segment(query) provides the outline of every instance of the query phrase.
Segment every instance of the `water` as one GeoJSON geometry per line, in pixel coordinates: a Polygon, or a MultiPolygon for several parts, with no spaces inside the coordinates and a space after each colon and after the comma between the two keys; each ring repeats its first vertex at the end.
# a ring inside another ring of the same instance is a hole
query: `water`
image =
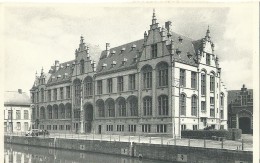
{"type": "Polygon", "coordinates": [[[4,163],[170,163],[165,161],[151,160],[140,160],[136,158],[126,157],[116,155],[112,155],[93,153],[78,152],[67,150],[61,150],[46,148],[29,146],[19,145],[9,144],[5,144],[4,151],[4,163]]]}

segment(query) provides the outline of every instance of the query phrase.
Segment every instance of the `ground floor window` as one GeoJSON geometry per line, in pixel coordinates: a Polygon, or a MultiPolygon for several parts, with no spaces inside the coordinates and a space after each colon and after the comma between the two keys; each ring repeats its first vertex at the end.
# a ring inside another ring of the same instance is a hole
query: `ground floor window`
{"type": "Polygon", "coordinates": [[[184,124],[181,125],[181,130],[186,130],[186,125],[184,124]]]}
{"type": "Polygon", "coordinates": [[[24,125],[24,131],[27,131],[28,129],[28,122],[25,122],[24,125]]]}
{"type": "Polygon", "coordinates": [[[19,130],[21,129],[21,124],[22,123],[18,122],[17,122],[16,126],[17,124],[16,129],[19,130]]]}
{"type": "Polygon", "coordinates": [[[167,131],[167,125],[165,124],[159,124],[161,125],[157,125],[157,133],[166,133],[167,131]]]}
{"type": "Polygon", "coordinates": [[[136,125],[129,125],[129,132],[136,132],[136,125]]]}
{"type": "Polygon", "coordinates": [[[59,130],[64,130],[64,125],[59,125],[59,130]]]}
{"type": "Polygon", "coordinates": [[[113,131],[113,125],[107,125],[107,131],[113,131]]]}
{"type": "Polygon", "coordinates": [[[71,130],[71,125],[66,125],[66,130],[71,130]]]}
{"type": "Polygon", "coordinates": [[[47,125],[47,130],[51,130],[51,125],[47,125]]]}
{"type": "Polygon", "coordinates": [[[117,131],[122,132],[124,131],[124,125],[117,125],[117,131]]]}
{"type": "Polygon", "coordinates": [[[44,125],[40,125],[40,129],[44,129],[44,125]]]}
{"type": "Polygon", "coordinates": [[[149,132],[147,133],[151,132],[151,125],[149,124],[146,124],[142,125],[142,132],[149,132]]]}
{"type": "Polygon", "coordinates": [[[57,130],[57,125],[53,125],[53,130],[57,130]]]}
{"type": "Polygon", "coordinates": [[[197,128],[198,130],[197,125],[193,125],[193,130],[197,130],[197,128]]]}
{"type": "Polygon", "coordinates": [[[221,129],[223,130],[224,129],[224,125],[221,125],[220,128],[221,129]]]}

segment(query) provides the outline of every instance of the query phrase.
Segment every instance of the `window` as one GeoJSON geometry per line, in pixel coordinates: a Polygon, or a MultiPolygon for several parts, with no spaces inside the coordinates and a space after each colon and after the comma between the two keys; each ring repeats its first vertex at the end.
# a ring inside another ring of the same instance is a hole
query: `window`
{"type": "Polygon", "coordinates": [[[107,125],[107,131],[113,131],[113,125],[107,125]]]}
{"type": "Polygon", "coordinates": [[[220,110],[220,118],[223,119],[224,119],[224,115],[223,110],[220,110]]]}
{"type": "Polygon", "coordinates": [[[166,133],[167,131],[167,125],[165,124],[159,124],[161,125],[157,125],[157,133],[166,133]]]}
{"type": "Polygon", "coordinates": [[[152,46],[151,44],[151,50],[152,58],[156,58],[157,56],[157,44],[153,44],[152,46]]]}
{"type": "Polygon", "coordinates": [[[151,125],[149,124],[145,124],[143,125],[142,126],[142,132],[150,133],[151,131],[151,125]]]}
{"type": "Polygon", "coordinates": [[[129,100],[130,116],[137,116],[138,114],[138,102],[137,97],[130,97],[129,100]]]}
{"type": "Polygon", "coordinates": [[[80,118],[81,111],[79,110],[81,109],[74,109],[74,118],[80,118]]]}
{"type": "Polygon", "coordinates": [[[12,110],[8,110],[8,119],[13,119],[13,114],[12,116],[13,112],[12,110]]]}
{"type": "Polygon", "coordinates": [[[210,97],[210,115],[211,117],[215,117],[215,101],[214,97],[210,97]]]}
{"type": "Polygon", "coordinates": [[[29,127],[28,129],[28,122],[24,122],[24,131],[28,131],[29,127]]]}
{"type": "Polygon", "coordinates": [[[51,100],[51,90],[48,90],[48,102],[52,101],[51,100]]]}
{"type": "Polygon", "coordinates": [[[126,101],[122,98],[120,98],[118,102],[118,106],[119,116],[125,117],[126,115],[126,101]]]}
{"type": "Polygon", "coordinates": [[[71,98],[71,95],[70,86],[66,86],[66,97],[67,99],[71,98]]]}
{"type": "Polygon", "coordinates": [[[186,125],[184,124],[181,125],[181,130],[186,130],[186,125]]]}
{"type": "Polygon", "coordinates": [[[56,101],[57,99],[57,89],[54,89],[53,101],[56,101]]]}
{"type": "Polygon", "coordinates": [[[66,125],[66,130],[71,130],[71,125],[66,125]]]}
{"type": "Polygon", "coordinates": [[[21,123],[19,122],[16,123],[16,128],[17,130],[21,130],[21,123]]]}
{"type": "Polygon", "coordinates": [[[86,81],[85,82],[85,98],[89,96],[92,96],[93,94],[93,83],[92,85],[93,81],[91,77],[87,77],[86,81]]]}
{"type": "Polygon", "coordinates": [[[191,115],[193,116],[197,116],[197,97],[194,95],[193,94],[191,101],[191,107],[192,111],[191,109],[191,115]]]}
{"type": "Polygon", "coordinates": [[[70,104],[66,104],[65,106],[66,112],[66,118],[71,118],[71,113],[72,113],[71,109],[71,105],[70,104]]]}
{"type": "Polygon", "coordinates": [[[202,73],[201,76],[201,94],[204,95],[206,94],[206,73],[202,73]]]}
{"type": "Polygon", "coordinates": [[[54,108],[54,115],[53,119],[58,119],[58,106],[56,105],[55,104],[53,110],[54,108]]]}
{"type": "Polygon", "coordinates": [[[113,87],[112,78],[108,79],[107,80],[107,93],[112,93],[113,89],[113,87]]]}
{"type": "Polygon", "coordinates": [[[185,87],[186,85],[186,74],[184,69],[180,69],[180,79],[179,83],[180,81],[180,86],[181,86],[185,87]]]}
{"type": "Polygon", "coordinates": [[[104,117],[105,116],[104,111],[104,101],[103,100],[99,100],[97,101],[98,115],[100,117],[104,117]]]}
{"type": "Polygon", "coordinates": [[[63,87],[61,87],[60,90],[60,99],[63,100],[64,96],[63,87]]]}
{"type": "Polygon", "coordinates": [[[59,125],[59,130],[64,130],[64,125],[59,125]]]}
{"type": "Polygon", "coordinates": [[[31,99],[32,103],[35,103],[35,96],[33,92],[31,95],[31,99]]]}
{"type": "Polygon", "coordinates": [[[191,74],[191,88],[195,88],[196,90],[197,86],[197,73],[192,71],[191,74]]]}
{"type": "Polygon", "coordinates": [[[152,98],[150,97],[144,97],[143,102],[143,115],[146,116],[151,116],[152,114],[152,98]]]}
{"type": "Polygon", "coordinates": [[[143,68],[143,81],[144,89],[148,89],[152,88],[152,68],[149,66],[147,66],[143,68]]]}
{"type": "Polygon", "coordinates": [[[214,102],[214,97],[210,97],[210,105],[214,105],[215,101],[214,102]]]}
{"type": "Polygon", "coordinates": [[[201,101],[201,110],[202,112],[206,112],[206,102],[205,101],[201,101]]]}
{"type": "Polygon", "coordinates": [[[44,89],[42,87],[41,92],[41,102],[44,102],[44,89]]]}
{"type": "Polygon", "coordinates": [[[102,94],[102,80],[98,80],[97,83],[97,92],[98,94],[102,94]]]}
{"type": "Polygon", "coordinates": [[[44,125],[40,125],[40,129],[44,129],[44,125]]]}
{"type": "Polygon", "coordinates": [[[130,125],[128,126],[129,132],[136,132],[136,125],[130,125]]]}
{"type": "Polygon", "coordinates": [[[213,92],[215,91],[215,79],[214,75],[210,75],[210,91],[213,92]]]}
{"type": "Polygon", "coordinates": [[[180,99],[181,115],[187,116],[186,115],[186,96],[183,94],[181,94],[180,99]]]}
{"type": "Polygon", "coordinates": [[[120,92],[124,91],[123,86],[124,88],[123,77],[124,76],[121,76],[117,78],[118,90],[118,92],[120,92]]]}
{"type": "Polygon", "coordinates": [[[210,65],[210,54],[206,54],[206,64],[209,65],[210,65]]]}
{"type": "Polygon", "coordinates": [[[135,86],[135,74],[131,74],[130,76],[129,74],[129,90],[135,90],[136,89],[135,86]]]}
{"type": "Polygon", "coordinates": [[[16,110],[16,119],[19,120],[21,119],[21,111],[20,110],[16,110]]]}
{"type": "Polygon", "coordinates": [[[220,129],[223,130],[224,129],[224,125],[220,125],[220,129]]]}
{"type": "Polygon", "coordinates": [[[193,130],[197,130],[197,125],[193,125],[193,130]]]}
{"type": "Polygon", "coordinates": [[[40,109],[40,119],[45,119],[45,109],[46,108],[42,107],[40,109]]]}
{"type": "Polygon", "coordinates": [[[37,92],[36,95],[37,95],[36,98],[36,102],[39,102],[39,92],[37,92]]]}
{"type": "Polygon", "coordinates": [[[224,104],[224,94],[222,92],[220,95],[220,104],[223,108],[224,104]]]}
{"type": "Polygon", "coordinates": [[[168,97],[164,95],[160,96],[159,95],[158,102],[159,103],[158,106],[159,115],[166,115],[167,117],[169,108],[168,101],[168,97]]]}
{"type": "Polygon", "coordinates": [[[80,74],[86,73],[85,72],[85,70],[84,67],[85,69],[84,64],[84,60],[81,60],[80,63],[80,74]]]}
{"type": "Polygon", "coordinates": [[[24,110],[24,119],[27,120],[29,119],[29,115],[28,110],[24,110]]]}
{"type": "Polygon", "coordinates": [[[57,130],[57,128],[58,130],[57,125],[53,125],[53,130],[57,130]]]}
{"type": "Polygon", "coordinates": [[[158,71],[159,87],[166,86],[168,86],[168,65],[165,63],[161,63],[163,64],[159,64],[158,67],[158,71]]]}
{"type": "Polygon", "coordinates": [[[247,96],[243,95],[241,96],[242,100],[242,105],[244,105],[242,106],[247,105],[247,96]]]}
{"type": "Polygon", "coordinates": [[[52,108],[48,108],[48,115],[49,119],[52,119],[52,108]]]}
{"type": "Polygon", "coordinates": [[[47,125],[47,130],[51,130],[51,125],[47,125]]]}
{"type": "Polygon", "coordinates": [[[80,106],[81,102],[81,84],[80,80],[77,79],[74,83],[75,98],[75,104],[76,106],[80,106]]]}
{"type": "Polygon", "coordinates": [[[114,100],[110,99],[106,102],[106,104],[108,113],[108,117],[115,117],[115,105],[114,100]]]}
{"type": "Polygon", "coordinates": [[[117,125],[117,131],[119,132],[123,132],[124,130],[124,125],[117,125]]]}

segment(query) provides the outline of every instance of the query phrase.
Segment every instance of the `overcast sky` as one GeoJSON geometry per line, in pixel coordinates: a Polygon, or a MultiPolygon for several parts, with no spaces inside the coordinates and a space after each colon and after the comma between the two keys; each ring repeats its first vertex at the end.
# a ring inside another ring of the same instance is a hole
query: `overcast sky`
{"type": "Polygon", "coordinates": [[[46,73],[57,59],[62,62],[74,59],[74,53],[79,44],[80,36],[84,36],[86,43],[91,44],[90,54],[97,62],[99,57],[98,49],[105,50],[105,43],[109,42],[112,47],[143,38],[143,32],[148,30],[151,23],[153,7],[155,8],[157,21],[161,27],[165,21],[172,21],[174,32],[179,33],[194,39],[199,39],[205,36],[208,24],[210,26],[211,36],[214,43],[216,45],[215,52],[219,57],[220,65],[222,69],[222,77],[227,89],[240,89],[243,83],[249,88],[253,88],[253,61],[254,45],[253,38],[255,37],[253,27],[253,15],[251,6],[243,5],[245,7],[229,6],[215,8],[209,7],[176,7],[177,5],[162,7],[157,5],[149,7],[145,7],[141,4],[134,7],[113,7],[109,6],[105,7],[100,6],[96,7],[81,4],[75,5],[42,5],[38,4],[34,5],[21,5],[10,5],[4,7],[4,48],[5,46],[4,70],[5,90],[16,90],[20,88],[29,93],[34,81],[36,71],[40,73],[42,66],[46,73]]]}

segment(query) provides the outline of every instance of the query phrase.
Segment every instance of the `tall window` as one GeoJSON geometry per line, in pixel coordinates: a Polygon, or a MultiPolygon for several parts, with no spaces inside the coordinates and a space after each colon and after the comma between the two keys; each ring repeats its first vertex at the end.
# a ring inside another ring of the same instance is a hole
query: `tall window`
{"type": "Polygon", "coordinates": [[[91,77],[87,77],[85,81],[85,98],[89,96],[92,96],[93,94],[92,78],[91,77]]]}
{"type": "Polygon", "coordinates": [[[220,106],[222,106],[223,108],[224,104],[224,94],[222,92],[220,95],[220,106]]]}
{"type": "Polygon", "coordinates": [[[63,100],[64,96],[63,87],[61,87],[60,90],[60,99],[63,100]]]}
{"type": "Polygon", "coordinates": [[[186,96],[183,94],[181,94],[180,99],[181,115],[187,116],[186,115],[186,96]]]}
{"type": "Polygon", "coordinates": [[[215,91],[215,78],[213,73],[211,76],[210,74],[210,91],[213,91],[211,92],[215,91]]]}
{"type": "Polygon", "coordinates": [[[210,65],[210,54],[206,54],[206,64],[209,65],[210,65]]]}
{"type": "Polygon", "coordinates": [[[133,90],[136,89],[135,86],[135,74],[131,74],[130,76],[129,74],[129,90],[133,90]]]}
{"type": "Polygon", "coordinates": [[[16,126],[17,130],[20,130],[21,128],[21,123],[19,122],[18,121],[16,125],[18,126],[16,126]]]}
{"type": "Polygon", "coordinates": [[[71,98],[70,86],[66,86],[66,97],[67,99],[71,98]]]}
{"type": "Polygon", "coordinates": [[[37,92],[36,95],[37,95],[36,98],[36,102],[39,102],[39,92],[37,92]]]}
{"type": "Polygon", "coordinates": [[[80,80],[76,80],[74,83],[75,98],[75,104],[76,106],[80,106],[81,102],[81,84],[80,80]]]}
{"type": "Polygon", "coordinates": [[[108,117],[115,117],[115,105],[114,100],[110,99],[106,102],[106,103],[108,114],[107,113],[108,117]]]}
{"type": "Polygon", "coordinates": [[[118,105],[119,116],[125,117],[126,115],[126,103],[125,99],[121,98],[120,100],[119,98],[118,105]]]}
{"type": "Polygon", "coordinates": [[[223,110],[220,110],[220,118],[223,119],[224,119],[224,115],[223,110]]]}
{"type": "Polygon", "coordinates": [[[98,80],[97,83],[97,92],[98,94],[102,94],[102,80],[98,80]]]}
{"type": "Polygon", "coordinates": [[[120,92],[124,91],[123,86],[124,88],[123,77],[124,76],[121,76],[117,78],[118,90],[118,92],[120,92]]]}
{"type": "Polygon", "coordinates": [[[215,98],[214,97],[210,97],[210,115],[211,117],[215,117],[215,98]]]}
{"type": "Polygon", "coordinates": [[[152,68],[149,66],[147,66],[143,68],[143,81],[144,87],[145,89],[149,89],[152,88],[152,68]]]}
{"type": "Polygon", "coordinates": [[[165,124],[159,124],[161,125],[157,125],[157,133],[166,133],[167,131],[167,125],[165,124]]]}
{"type": "Polygon", "coordinates": [[[195,88],[196,90],[197,86],[197,73],[192,71],[191,74],[191,88],[195,88]]]}
{"type": "Polygon", "coordinates": [[[41,102],[44,102],[44,89],[42,87],[41,92],[41,102]]]}
{"type": "Polygon", "coordinates": [[[56,101],[57,99],[57,89],[54,89],[53,101],[56,101]]]}
{"type": "Polygon", "coordinates": [[[58,119],[58,106],[56,105],[55,104],[53,108],[54,110],[54,115],[53,119],[58,119]]]}
{"type": "Polygon", "coordinates": [[[184,69],[180,69],[180,86],[181,86],[185,87],[186,85],[186,74],[184,69]]]}
{"type": "Polygon", "coordinates": [[[52,101],[51,100],[51,90],[48,90],[48,102],[52,101]]]}
{"type": "Polygon", "coordinates": [[[29,119],[29,115],[28,110],[24,110],[24,119],[27,120],[29,119]]]}
{"type": "Polygon", "coordinates": [[[32,103],[35,103],[35,94],[33,93],[31,93],[31,97],[32,103]]]}
{"type": "Polygon", "coordinates": [[[48,118],[51,119],[52,119],[52,108],[50,107],[48,107],[48,118]]]}
{"type": "Polygon", "coordinates": [[[21,119],[21,111],[20,110],[16,110],[16,119],[19,120],[21,119]]]}
{"type": "Polygon", "coordinates": [[[162,64],[158,65],[158,72],[159,86],[168,86],[168,65],[165,63],[160,63],[162,64]]]}
{"type": "Polygon", "coordinates": [[[201,94],[204,95],[206,94],[206,73],[203,72],[201,75],[201,94]]]}
{"type": "Polygon", "coordinates": [[[40,109],[40,119],[45,119],[45,109],[46,108],[42,107],[40,109]]]}
{"type": "Polygon", "coordinates": [[[99,100],[97,101],[98,115],[100,117],[104,117],[105,116],[104,107],[104,101],[103,100],[99,100]]]}
{"type": "Polygon", "coordinates": [[[153,44],[152,46],[151,44],[151,52],[152,58],[156,58],[157,56],[157,44],[153,44]]]}
{"type": "Polygon", "coordinates": [[[113,87],[112,78],[108,79],[107,80],[107,91],[108,93],[112,93],[113,91],[113,87]]]}
{"type": "Polygon", "coordinates": [[[149,124],[146,124],[142,125],[142,132],[149,132],[147,133],[151,132],[151,125],[149,124]]]}
{"type": "Polygon", "coordinates": [[[201,101],[201,110],[202,112],[206,112],[206,102],[205,101],[201,101]]]}
{"type": "Polygon", "coordinates": [[[192,105],[191,110],[191,115],[193,116],[197,116],[197,97],[194,95],[193,94],[191,101],[191,107],[192,105]]]}
{"type": "Polygon", "coordinates": [[[242,100],[242,105],[247,105],[247,96],[245,95],[243,95],[241,96],[242,100]]]}
{"type": "Polygon", "coordinates": [[[137,97],[130,97],[129,100],[130,116],[137,116],[138,114],[138,102],[137,97]]]}
{"type": "Polygon", "coordinates": [[[143,102],[143,115],[146,116],[151,116],[152,114],[152,98],[150,97],[144,97],[143,102]]]}
{"type": "Polygon", "coordinates": [[[160,96],[159,95],[158,102],[159,103],[158,106],[159,115],[166,115],[167,117],[169,108],[168,101],[168,97],[164,95],[160,96]]]}
{"type": "Polygon", "coordinates": [[[80,63],[80,74],[81,74],[85,73],[84,64],[84,60],[81,60],[80,63]]]}

